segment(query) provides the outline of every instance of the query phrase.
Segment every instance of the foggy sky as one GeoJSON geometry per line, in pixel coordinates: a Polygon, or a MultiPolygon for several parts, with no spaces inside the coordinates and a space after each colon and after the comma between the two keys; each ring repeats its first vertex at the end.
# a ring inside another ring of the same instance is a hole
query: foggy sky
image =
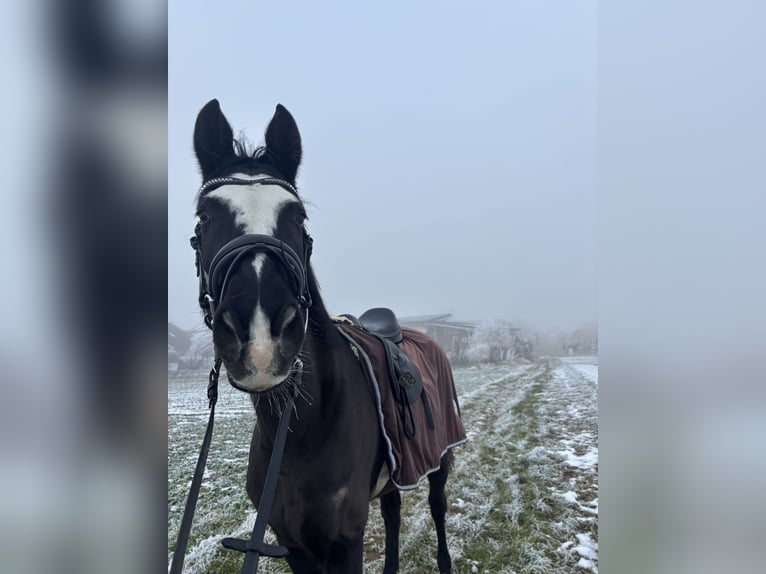
{"type": "Polygon", "coordinates": [[[360,313],[370,306],[389,306],[402,316],[452,312],[456,319],[504,318],[541,328],[571,329],[597,319],[596,236],[597,43],[595,2],[538,2],[478,9],[469,5],[356,5],[330,9],[322,3],[291,6],[287,3],[238,3],[237,7],[198,1],[170,3],[169,66],[168,319],[185,328],[200,325],[193,254],[187,242],[194,225],[194,197],[200,181],[191,143],[196,112],[210,99],[217,97],[236,134],[243,130],[254,144],[262,143],[263,133],[278,101],[287,107],[296,119],[303,138],[304,158],[297,185],[308,204],[309,230],[314,238],[313,266],[330,313],[360,313]]]}

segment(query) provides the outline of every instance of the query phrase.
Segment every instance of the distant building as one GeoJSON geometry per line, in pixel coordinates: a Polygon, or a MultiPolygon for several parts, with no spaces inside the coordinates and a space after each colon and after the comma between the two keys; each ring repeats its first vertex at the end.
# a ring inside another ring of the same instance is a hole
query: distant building
{"type": "Polygon", "coordinates": [[[569,354],[598,354],[598,325],[594,323],[582,326],[573,332],[570,336],[566,338],[563,344],[564,351],[569,354]]]}
{"type": "Polygon", "coordinates": [[[424,333],[435,340],[448,354],[452,358],[461,357],[468,347],[470,338],[477,324],[473,322],[463,322],[449,321],[450,313],[435,315],[400,317],[399,321],[402,326],[409,327],[424,333]]]}
{"type": "Polygon", "coordinates": [[[168,350],[168,372],[177,372],[179,369],[179,360],[176,351],[169,347],[168,350]]]}

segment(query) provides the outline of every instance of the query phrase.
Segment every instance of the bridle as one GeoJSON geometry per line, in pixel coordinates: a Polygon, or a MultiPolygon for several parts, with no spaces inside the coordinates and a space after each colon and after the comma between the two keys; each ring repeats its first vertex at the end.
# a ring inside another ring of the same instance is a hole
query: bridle
{"type": "MultiPolygon", "coordinates": [[[[216,306],[223,298],[231,276],[245,256],[252,253],[264,253],[274,256],[288,272],[292,288],[300,307],[305,310],[304,341],[308,325],[309,310],[312,304],[308,282],[308,265],[314,241],[303,227],[303,258],[299,257],[293,248],[275,237],[261,234],[244,234],[233,239],[220,248],[213,258],[208,270],[203,269],[200,241],[201,235],[199,226],[190,241],[196,255],[196,265],[199,282],[199,299],[206,325],[212,330],[216,306]]],[[[250,539],[225,538],[222,542],[225,547],[246,553],[240,573],[253,574],[257,569],[260,556],[286,557],[287,548],[268,544],[263,541],[278,478],[291,414],[301,384],[303,365],[298,352],[287,379],[292,384],[278,426],[271,457],[259,504],[257,517],[250,539]]],[[[182,520],[170,570],[170,574],[181,574],[185,552],[211,441],[219,375],[222,360],[216,351],[215,362],[209,376],[208,393],[210,412],[209,419],[182,520]]],[[[248,179],[221,177],[206,181],[199,190],[199,196],[223,185],[279,185],[298,197],[296,188],[287,181],[270,177],[248,179]]]]}
{"type": "MultiPolygon", "coordinates": [[[[190,240],[191,245],[196,254],[197,275],[199,279],[199,302],[204,314],[204,319],[207,326],[212,329],[216,305],[222,300],[231,275],[245,256],[251,253],[265,253],[273,255],[288,272],[293,290],[301,308],[309,309],[312,303],[308,286],[307,269],[313,246],[313,240],[303,227],[303,258],[299,257],[293,248],[284,242],[270,235],[256,234],[244,234],[233,239],[220,248],[213,258],[208,270],[203,269],[199,226],[190,240]]],[[[279,185],[298,197],[297,191],[293,185],[282,179],[269,177],[252,179],[244,179],[232,177],[223,177],[207,180],[198,191],[199,196],[223,185],[279,185]]]]}

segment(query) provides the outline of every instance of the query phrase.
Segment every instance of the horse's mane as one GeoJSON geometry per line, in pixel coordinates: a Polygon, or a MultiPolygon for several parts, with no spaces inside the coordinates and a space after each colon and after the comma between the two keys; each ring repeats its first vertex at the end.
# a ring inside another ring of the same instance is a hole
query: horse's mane
{"type": "Polygon", "coordinates": [[[236,137],[233,141],[233,147],[234,155],[222,161],[216,170],[216,175],[224,174],[239,170],[254,173],[263,168],[272,168],[278,170],[278,160],[271,151],[265,146],[253,146],[245,136],[241,136],[238,140],[236,137]]]}
{"type": "Polygon", "coordinates": [[[268,153],[266,146],[254,146],[244,134],[240,134],[240,138],[234,138],[233,145],[235,153],[239,158],[246,159],[259,159],[263,156],[268,153]]]}
{"type": "Polygon", "coordinates": [[[245,136],[241,135],[240,137],[233,140],[234,155],[219,166],[219,170],[223,172],[230,172],[239,168],[243,168],[247,171],[258,169],[265,166],[278,169],[278,160],[266,146],[253,146],[245,136]]]}

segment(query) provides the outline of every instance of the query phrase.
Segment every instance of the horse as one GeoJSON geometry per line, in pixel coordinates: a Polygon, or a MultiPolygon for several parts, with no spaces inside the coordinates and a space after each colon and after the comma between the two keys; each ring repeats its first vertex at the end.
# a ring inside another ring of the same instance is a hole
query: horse
{"type": "MultiPolygon", "coordinates": [[[[313,243],[306,229],[307,213],[295,186],[302,155],[301,136],[292,114],[278,104],[265,132],[265,145],[250,150],[245,142],[236,138],[216,99],[203,106],[196,119],[192,143],[203,181],[196,202],[195,244],[200,282],[200,305],[212,330],[214,348],[223,363],[230,383],[236,388],[251,394],[256,416],[248,463],[246,491],[256,507],[259,503],[284,398],[293,379],[297,360],[305,365],[284,454],[269,523],[279,543],[288,549],[287,561],[293,573],[361,573],[363,566],[363,540],[371,500],[379,497],[386,535],[384,573],[399,571],[400,492],[392,482],[386,461],[382,434],[364,369],[326,310],[309,260],[313,243]],[[223,257],[220,251],[241,237],[260,237],[260,248],[228,251],[223,257]],[[204,286],[213,285],[214,294],[204,286]]],[[[437,565],[441,573],[452,572],[445,531],[446,500],[445,489],[453,456],[447,450],[436,469],[428,475],[430,509],[437,533],[437,565]]]]}

